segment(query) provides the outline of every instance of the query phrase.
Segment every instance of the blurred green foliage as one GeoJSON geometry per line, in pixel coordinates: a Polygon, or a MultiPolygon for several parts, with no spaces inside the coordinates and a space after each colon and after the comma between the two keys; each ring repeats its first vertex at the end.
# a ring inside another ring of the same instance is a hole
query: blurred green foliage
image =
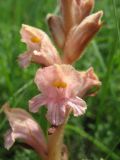
{"type": "MultiPolygon", "coordinates": [[[[80,70],[86,70],[88,67],[93,66],[97,74],[102,82],[102,86],[97,96],[86,98],[88,105],[87,113],[83,116],[78,118],[70,117],[69,124],[66,128],[65,137],[65,142],[69,148],[70,160],[113,160],[120,159],[120,0],[96,0],[94,12],[100,10],[104,10],[104,15],[103,20],[104,24],[101,30],[87,48],[84,55],[75,65],[76,68],[80,70]]],[[[20,36],[19,32],[22,23],[32,25],[41,28],[49,34],[48,28],[45,21],[46,14],[55,10],[57,4],[57,0],[31,0],[27,1],[23,0],[0,0],[0,106],[6,101],[10,100],[12,106],[24,108],[28,110],[28,100],[35,95],[36,95],[37,89],[35,85],[32,81],[34,77],[37,66],[33,64],[28,69],[22,70],[17,63],[17,56],[25,50],[25,45],[20,42],[20,36]]],[[[22,148],[19,144],[15,144],[9,152],[3,146],[3,136],[8,127],[8,124],[3,113],[1,107],[0,109],[0,160],[20,160],[18,159],[30,160],[39,159],[33,151],[22,148]]],[[[43,111],[41,111],[36,115],[34,115],[37,121],[46,129],[46,120],[43,121],[43,111]]]]}

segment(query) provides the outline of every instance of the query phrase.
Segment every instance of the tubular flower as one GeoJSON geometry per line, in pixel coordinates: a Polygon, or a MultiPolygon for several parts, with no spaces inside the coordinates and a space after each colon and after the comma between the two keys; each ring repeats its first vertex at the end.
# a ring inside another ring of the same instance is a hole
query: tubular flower
{"type": "Polygon", "coordinates": [[[65,39],[65,35],[64,28],[63,24],[62,19],[61,17],[52,15],[53,14],[48,14],[47,16],[48,22],[52,35],[53,36],[55,41],[59,48],[63,48],[64,47],[65,39]]]}
{"type": "Polygon", "coordinates": [[[91,11],[94,6],[94,0],[75,0],[74,3],[75,7],[74,5],[73,16],[73,17],[75,20],[74,19],[75,24],[79,24],[83,19],[89,15],[91,11]]]}
{"type": "Polygon", "coordinates": [[[63,53],[63,63],[70,64],[74,63],[82,54],[82,53],[87,45],[90,41],[100,29],[102,25],[101,18],[103,14],[103,12],[101,11],[90,15],[89,16],[90,12],[94,6],[94,0],[60,0],[61,8],[61,16],[50,15],[50,13],[47,17],[49,27],[54,40],[58,46],[58,47],[62,49],[63,53]]]}
{"type": "Polygon", "coordinates": [[[23,24],[20,32],[22,37],[22,42],[26,43],[27,47],[27,51],[19,56],[18,59],[20,66],[24,68],[25,67],[27,67],[30,63],[31,61],[35,63],[41,64],[47,66],[51,65],[55,63],[61,63],[61,61],[56,49],[55,48],[51,42],[49,38],[46,33],[41,30],[34,27],[33,27],[26,25],[23,24]]]}
{"type": "Polygon", "coordinates": [[[74,116],[78,116],[84,114],[86,109],[86,104],[84,100],[77,96],[81,87],[80,83],[81,84],[83,80],[80,76],[79,72],[75,70],[72,66],[68,65],[55,65],[47,67],[46,67],[37,71],[35,78],[35,82],[38,88],[42,93],[33,98],[29,101],[29,105],[30,111],[35,112],[37,112],[38,111],[40,106],[45,105],[46,105],[48,110],[47,114],[47,118],[50,123],[57,126],[63,123],[68,110],[71,108],[71,109],[73,112],[74,116]]]}
{"type": "Polygon", "coordinates": [[[96,91],[93,91],[93,92],[89,94],[89,91],[93,88],[95,87],[98,88],[101,86],[101,83],[98,78],[96,74],[95,75],[94,70],[92,67],[90,68],[85,72],[86,71],[82,72],[79,72],[79,77],[83,79],[81,84],[81,88],[79,90],[79,94],[77,94],[81,97],[84,97],[88,92],[88,96],[94,96],[96,93],[96,91]]]}
{"type": "Polygon", "coordinates": [[[71,28],[75,26],[75,25],[80,23],[82,20],[83,19],[90,14],[90,12],[92,9],[94,5],[94,0],[60,0],[61,6],[61,12],[64,26],[66,34],[67,33],[68,33],[71,28]]]}
{"type": "Polygon", "coordinates": [[[6,115],[10,124],[11,128],[6,134],[5,137],[5,148],[10,149],[11,147],[14,143],[16,139],[20,140],[24,143],[25,143],[30,146],[39,154],[44,158],[47,156],[47,145],[45,139],[45,138],[41,129],[37,123],[31,116],[31,115],[24,110],[19,108],[15,109],[11,109],[8,104],[5,104],[3,108],[6,115]]]}
{"type": "Polygon", "coordinates": [[[63,62],[66,63],[70,64],[77,60],[82,54],[82,53],[86,46],[90,41],[93,37],[98,31],[100,28],[102,24],[100,20],[101,17],[103,13],[104,12],[100,11],[87,17],[80,23],[81,24],[75,27],[69,32],[64,48],[63,62]]]}

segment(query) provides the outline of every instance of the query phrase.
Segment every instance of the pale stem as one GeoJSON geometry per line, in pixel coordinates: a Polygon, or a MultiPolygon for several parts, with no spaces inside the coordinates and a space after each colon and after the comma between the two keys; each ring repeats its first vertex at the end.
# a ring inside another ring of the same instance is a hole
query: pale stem
{"type": "Polygon", "coordinates": [[[69,115],[71,111],[72,110],[69,110],[66,115],[66,118],[64,124],[60,125],[52,135],[49,135],[48,140],[48,159],[46,160],[62,160],[62,153],[61,155],[62,151],[63,143],[64,131],[66,123],[69,117],[69,115]]]}
{"type": "Polygon", "coordinates": [[[61,160],[62,156],[61,154],[62,150],[63,142],[64,132],[65,124],[64,124],[60,126],[56,129],[55,133],[54,133],[51,135],[49,135],[48,144],[48,160],[61,160]]]}

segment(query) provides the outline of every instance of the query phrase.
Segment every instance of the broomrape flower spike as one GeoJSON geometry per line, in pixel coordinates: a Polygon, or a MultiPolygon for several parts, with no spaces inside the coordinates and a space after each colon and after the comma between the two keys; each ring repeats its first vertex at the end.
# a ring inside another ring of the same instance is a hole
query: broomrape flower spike
{"type": "Polygon", "coordinates": [[[97,93],[96,92],[88,93],[94,87],[99,88],[101,83],[95,73],[93,68],[91,67],[86,71],[78,71],[73,68],[70,64],[74,63],[82,54],[87,45],[90,41],[100,29],[102,25],[101,18],[104,12],[99,11],[90,15],[91,12],[94,6],[94,0],[59,0],[60,4],[60,16],[49,14],[47,17],[49,27],[54,40],[59,48],[62,53],[61,57],[45,32],[37,28],[27,25],[23,24],[20,31],[21,37],[21,41],[27,45],[27,51],[19,56],[18,59],[20,66],[24,68],[28,66],[31,62],[39,64],[43,64],[44,68],[40,68],[36,73],[34,81],[38,88],[41,93],[29,100],[29,110],[32,112],[38,112],[40,107],[44,105],[47,109],[46,117],[52,126],[48,131],[50,135],[49,134],[47,143],[41,128],[31,115],[24,110],[19,108],[15,109],[10,108],[8,104],[6,104],[2,107],[5,113],[10,124],[11,129],[6,133],[5,138],[5,148],[10,149],[17,139],[30,146],[45,160],[68,160],[67,149],[63,148],[63,141],[64,129],[71,112],[76,116],[81,116],[86,112],[87,106],[86,102],[83,100],[86,95],[93,96],[97,93]]]}

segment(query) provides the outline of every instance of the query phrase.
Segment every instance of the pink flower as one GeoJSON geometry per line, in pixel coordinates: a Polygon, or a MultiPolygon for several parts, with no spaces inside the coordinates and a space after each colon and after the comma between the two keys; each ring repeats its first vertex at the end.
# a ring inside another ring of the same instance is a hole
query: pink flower
{"type": "Polygon", "coordinates": [[[29,145],[39,154],[44,158],[47,156],[47,145],[45,139],[45,138],[41,129],[37,123],[32,117],[31,115],[24,110],[19,108],[15,109],[11,109],[8,104],[5,104],[3,107],[5,113],[9,121],[11,128],[6,134],[5,137],[5,148],[9,149],[14,143],[16,139],[20,140],[24,143],[28,144],[29,145]]]}
{"type": "Polygon", "coordinates": [[[21,67],[26,67],[32,62],[45,65],[46,66],[53,65],[51,64],[57,63],[61,63],[61,61],[56,49],[55,48],[51,42],[49,38],[46,33],[41,30],[34,27],[33,27],[26,25],[23,24],[20,32],[22,37],[22,42],[26,43],[27,45],[27,51],[23,54],[19,56],[18,60],[21,67]]]}
{"type": "MultiPolygon", "coordinates": [[[[99,80],[97,76],[94,72],[94,70],[92,67],[87,70],[88,71],[79,72],[79,77],[82,78],[81,88],[80,89],[78,94],[80,97],[84,97],[87,93],[88,92],[94,87],[99,88],[101,86],[101,82],[99,80]]],[[[94,96],[96,93],[96,91],[91,92],[93,93],[88,93],[88,96],[94,96]]]]}
{"type": "Polygon", "coordinates": [[[79,92],[83,79],[81,78],[80,77],[79,72],[75,70],[72,66],[68,65],[55,65],[47,67],[46,67],[37,71],[35,78],[35,82],[38,88],[42,93],[33,98],[29,101],[29,105],[30,111],[35,112],[37,112],[38,111],[40,106],[45,105],[47,105],[48,112],[47,113],[47,118],[49,122],[53,125],[57,125],[57,126],[63,123],[66,115],[69,108],[71,108],[74,114],[74,116],[78,116],[84,114],[86,109],[86,103],[81,98],[77,96],[79,92]]]}

